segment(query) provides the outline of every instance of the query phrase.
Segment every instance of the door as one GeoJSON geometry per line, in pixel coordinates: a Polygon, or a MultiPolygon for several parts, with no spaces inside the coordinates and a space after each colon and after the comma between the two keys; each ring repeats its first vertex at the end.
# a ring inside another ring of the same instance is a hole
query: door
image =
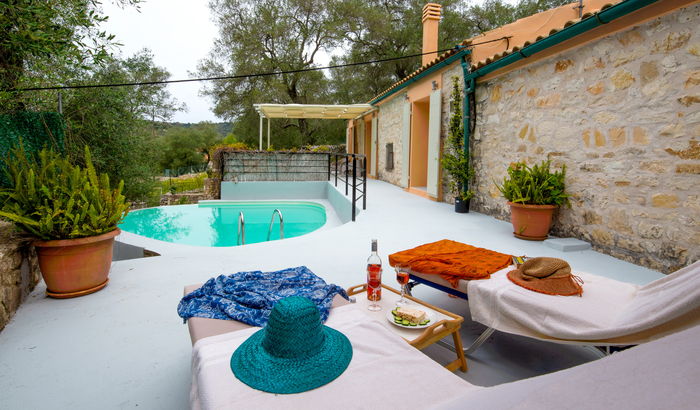
{"type": "Polygon", "coordinates": [[[437,199],[439,192],[440,166],[440,137],[441,115],[441,90],[432,91],[430,98],[428,133],[428,147],[427,170],[427,194],[437,199]]]}

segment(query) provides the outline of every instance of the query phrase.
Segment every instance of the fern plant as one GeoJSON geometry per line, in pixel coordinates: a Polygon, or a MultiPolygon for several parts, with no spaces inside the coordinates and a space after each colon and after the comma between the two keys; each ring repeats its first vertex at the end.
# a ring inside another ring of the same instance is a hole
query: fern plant
{"type": "Polygon", "coordinates": [[[530,167],[526,164],[521,162],[513,164],[508,168],[508,174],[504,179],[501,185],[496,184],[498,189],[509,202],[524,204],[539,205],[569,205],[569,195],[565,193],[565,178],[566,166],[564,165],[561,171],[550,172],[550,161],[546,160],[539,164],[530,167]]]}
{"type": "Polygon", "coordinates": [[[97,175],[92,163],[89,148],[85,148],[85,169],[73,164],[66,158],[52,150],[44,149],[39,152],[36,158],[29,158],[22,147],[12,150],[7,160],[7,172],[11,187],[0,190],[0,216],[13,222],[24,231],[43,240],[80,238],[94,236],[113,231],[126,215],[130,205],[122,194],[123,180],[119,183],[116,189],[111,189],[108,174],[97,175]]]}
{"type": "Polygon", "coordinates": [[[474,191],[467,188],[469,183],[474,176],[474,172],[471,166],[469,157],[464,154],[464,133],[462,109],[462,93],[460,89],[458,77],[453,77],[453,89],[450,102],[452,114],[449,125],[449,132],[443,155],[441,161],[443,169],[451,176],[448,182],[449,189],[455,196],[465,201],[474,197],[474,191]]]}

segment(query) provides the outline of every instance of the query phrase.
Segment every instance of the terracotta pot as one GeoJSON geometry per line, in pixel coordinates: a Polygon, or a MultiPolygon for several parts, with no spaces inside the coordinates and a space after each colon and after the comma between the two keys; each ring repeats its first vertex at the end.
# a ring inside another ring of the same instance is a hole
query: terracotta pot
{"type": "Polygon", "coordinates": [[[551,226],[553,214],[557,206],[553,205],[527,205],[509,202],[511,209],[511,220],[514,230],[514,234],[517,238],[536,241],[541,241],[547,239],[549,230],[551,226]]]}
{"type": "Polygon", "coordinates": [[[41,273],[47,286],[47,295],[56,298],[70,298],[89,294],[100,290],[107,285],[109,271],[111,266],[114,238],[121,232],[118,228],[113,231],[101,235],[84,238],[42,241],[35,241],[34,245],[37,251],[41,273]]]}

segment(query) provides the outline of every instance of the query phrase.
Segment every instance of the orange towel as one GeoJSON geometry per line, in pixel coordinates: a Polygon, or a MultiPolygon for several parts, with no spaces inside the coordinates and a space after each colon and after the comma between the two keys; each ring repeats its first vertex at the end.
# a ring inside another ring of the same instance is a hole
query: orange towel
{"type": "Polygon", "coordinates": [[[389,255],[389,263],[393,266],[397,264],[408,266],[414,271],[425,274],[438,274],[456,288],[460,279],[488,279],[490,274],[511,265],[511,255],[503,254],[483,248],[479,248],[451,240],[441,240],[436,242],[422,245],[414,248],[389,255]]]}

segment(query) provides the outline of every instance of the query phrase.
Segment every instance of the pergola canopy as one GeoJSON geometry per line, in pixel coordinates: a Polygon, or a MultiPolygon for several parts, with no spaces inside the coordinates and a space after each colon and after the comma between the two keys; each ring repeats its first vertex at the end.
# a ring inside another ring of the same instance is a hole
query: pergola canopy
{"type": "Polygon", "coordinates": [[[374,109],[373,105],[367,104],[337,105],[288,104],[255,104],[254,107],[261,116],[267,118],[292,118],[296,119],[300,118],[315,119],[353,119],[366,113],[374,109]]]}

